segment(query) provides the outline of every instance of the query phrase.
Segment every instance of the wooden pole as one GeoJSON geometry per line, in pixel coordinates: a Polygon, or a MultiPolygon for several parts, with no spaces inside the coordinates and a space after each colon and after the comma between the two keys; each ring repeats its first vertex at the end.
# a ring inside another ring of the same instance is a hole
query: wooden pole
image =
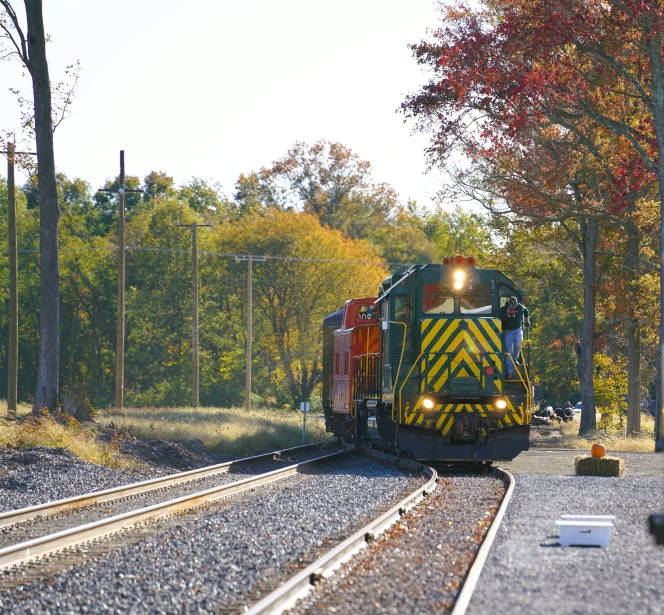
{"type": "Polygon", "coordinates": [[[251,381],[252,377],[251,370],[252,348],[252,262],[252,255],[248,255],[248,282],[247,291],[248,295],[247,300],[247,338],[246,361],[246,380],[245,403],[245,407],[246,411],[249,411],[251,407],[251,381]]]}
{"type": "Polygon", "coordinates": [[[192,239],[192,406],[197,409],[199,405],[199,348],[198,325],[198,264],[197,231],[198,225],[196,221],[191,225],[192,239]]]}
{"type": "Polygon", "coordinates": [[[139,193],[143,191],[136,189],[126,189],[126,178],[125,173],[124,150],[120,150],[120,176],[118,189],[102,189],[98,191],[119,194],[118,255],[118,287],[117,310],[116,372],[115,402],[117,408],[123,408],[125,347],[125,270],[126,252],[125,229],[125,212],[126,206],[125,193],[139,193]]]}
{"type": "Polygon", "coordinates": [[[9,416],[15,416],[17,409],[18,344],[18,286],[17,263],[17,234],[16,211],[15,179],[14,172],[14,157],[15,147],[13,143],[7,143],[7,154],[8,170],[7,175],[8,207],[9,281],[9,319],[8,390],[7,399],[9,416]]]}
{"type": "Polygon", "coordinates": [[[118,291],[117,316],[116,386],[115,399],[117,408],[123,408],[124,378],[125,325],[125,209],[125,173],[124,150],[120,150],[120,159],[119,219],[118,242],[118,291]]]}
{"type": "Polygon", "coordinates": [[[211,227],[211,224],[199,224],[195,221],[192,225],[178,223],[177,227],[191,227],[192,239],[192,406],[196,409],[199,405],[199,337],[198,314],[198,256],[197,231],[199,227],[211,227]]]}

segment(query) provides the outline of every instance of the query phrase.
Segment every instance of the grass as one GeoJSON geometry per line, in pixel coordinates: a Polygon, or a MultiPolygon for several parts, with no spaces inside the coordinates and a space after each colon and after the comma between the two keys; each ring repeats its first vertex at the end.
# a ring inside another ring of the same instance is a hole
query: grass
{"type": "Polygon", "coordinates": [[[641,434],[633,436],[626,436],[618,423],[606,426],[606,430],[601,429],[586,437],[580,437],[578,434],[579,420],[564,423],[560,426],[562,439],[556,445],[557,447],[575,449],[589,449],[594,442],[602,442],[609,451],[654,452],[654,418],[647,414],[643,413],[641,419],[641,434]]]}
{"type": "MultiPolygon", "coordinates": [[[[279,410],[253,409],[249,412],[239,408],[127,408],[122,410],[110,409],[99,411],[94,420],[100,423],[129,429],[132,435],[143,439],[160,438],[177,441],[200,440],[208,448],[216,453],[241,455],[259,451],[276,450],[301,445],[302,417],[300,412],[279,410]]],[[[307,427],[306,442],[320,441],[330,437],[326,434],[323,415],[313,414],[307,417],[307,427]]]]}
{"type": "Polygon", "coordinates": [[[107,443],[99,441],[92,432],[86,430],[69,415],[60,415],[54,418],[48,412],[36,417],[31,415],[31,406],[21,404],[17,412],[18,420],[7,420],[7,403],[0,400],[0,446],[16,449],[42,447],[65,449],[85,461],[121,470],[135,470],[138,464],[134,461],[123,456],[120,452],[118,443],[113,442],[107,443]]]}

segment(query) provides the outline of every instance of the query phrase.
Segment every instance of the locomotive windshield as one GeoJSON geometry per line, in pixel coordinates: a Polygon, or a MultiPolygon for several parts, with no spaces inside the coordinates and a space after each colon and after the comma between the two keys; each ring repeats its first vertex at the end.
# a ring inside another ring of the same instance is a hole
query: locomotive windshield
{"type": "Polygon", "coordinates": [[[492,312],[492,297],[489,295],[473,295],[469,296],[462,296],[460,300],[460,308],[461,314],[472,315],[490,315],[492,312]]]}
{"type": "Polygon", "coordinates": [[[451,290],[444,284],[431,284],[424,285],[423,310],[425,314],[450,315],[454,313],[454,298],[451,294],[451,290]]]}

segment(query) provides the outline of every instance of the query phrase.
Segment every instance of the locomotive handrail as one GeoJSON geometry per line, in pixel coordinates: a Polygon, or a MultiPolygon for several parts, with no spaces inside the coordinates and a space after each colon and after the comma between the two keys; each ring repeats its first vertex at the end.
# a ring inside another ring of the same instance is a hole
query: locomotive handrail
{"type": "MultiPolygon", "coordinates": [[[[408,381],[414,369],[418,363],[423,354],[421,351],[417,358],[414,362],[403,383],[399,392],[398,418],[399,423],[403,420],[401,414],[402,416],[402,392],[405,385],[408,381]]],[[[393,406],[392,417],[394,423],[394,408],[393,406]]],[[[396,380],[395,382],[395,390],[396,388],[396,380]]]]}
{"type": "MultiPolygon", "coordinates": [[[[532,398],[532,392],[530,388],[527,370],[524,365],[524,371],[527,380],[524,380],[519,370],[515,368],[515,371],[519,376],[518,380],[506,380],[506,382],[521,382],[521,383],[526,391],[526,400],[523,413],[523,421],[525,425],[529,404],[529,400],[532,404],[531,396],[532,398]]],[[[512,362],[513,368],[517,364],[512,357],[510,353],[505,353],[506,355],[512,362]]],[[[524,358],[522,352],[519,353],[522,359],[524,358]]]]}
{"type": "Polygon", "coordinates": [[[381,352],[369,353],[353,357],[354,366],[353,387],[353,399],[358,400],[360,396],[371,397],[378,399],[380,394],[380,386],[379,382],[380,374],[380,364],[381,352]]]}
{"type": "Polygon", "coordinates": [[[523,346],[520,350],[520,354],[524,368],[524,372],[527,386],[526,401],[526,406],[524,409],[524,424],[525,424],[527,416],[529,413],[528,409],[532,408],[534,400],[533,399],[533,394],[532,387],[530,381],[528,368],[525,362],[525,357],[523,353],[523,346]]]}
{"type": "MultiPolygon", "coordinates": [[[[404,326],[404,331],[401,349],[399,363],[396,376],[394,385],[394,389],[396,389],[398,383],[401,366],[403,361],[403,357],[405,353],[407,333],[407,325],[405,322],[395,321],[389,321],[393,324],[398,324],[404,326]]],[[[392,414],[393,422],[394,420],[394,408],[392,414]]],[[[411,370],[412,373],[412,367],[411,370]]],[[[400,402],[401,405],[401,399],[400,402]]]]}

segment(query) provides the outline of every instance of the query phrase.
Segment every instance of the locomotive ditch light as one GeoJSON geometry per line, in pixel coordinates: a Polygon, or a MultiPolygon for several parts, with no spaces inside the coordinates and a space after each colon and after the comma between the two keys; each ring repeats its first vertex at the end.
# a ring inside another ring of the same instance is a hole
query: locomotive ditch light
{"type": "Polygon", "coordinates": [[[435,402],[433,399],[426,397],[428,398],[424,398],[422,404],[425,409],[430,410],[434,408],[435,406],[435,402]]]}
{"type": "Polygon", "coordinates": [[[507,406],[507,402],[506,400],[502,398],[498,398],[494,403],[494,407],[499,410],[505,410],[507,406]]]}

